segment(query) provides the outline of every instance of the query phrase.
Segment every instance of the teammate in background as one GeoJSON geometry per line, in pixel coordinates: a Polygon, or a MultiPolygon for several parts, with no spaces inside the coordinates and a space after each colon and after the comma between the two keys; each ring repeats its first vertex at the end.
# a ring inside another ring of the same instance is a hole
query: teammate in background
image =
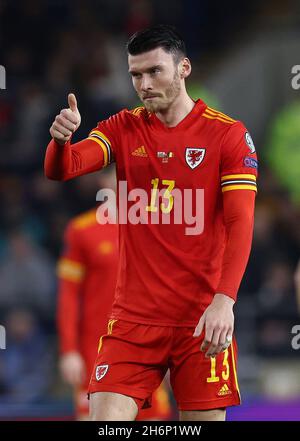
{"type": "MultiPolygon", "coordinates": [[[[114,296],[117,275],[118,253],[118,226],[112,223],[103,225],[98,223],[96,217],[97,209],[95,208],[76,217],[69,223],[65,231],[63,252],[58,263],[59,290],[58,295],[57,321],[60,349],[60,358],[59,362],[62,378],[74,388],[74,401],[77,420],[89,420],[89,402],[87,396],[88,387],[97,353],[99,337],[107,333],[108,321],[114,296]]],[[[171,416],[171,409],[165,383],[154,393],[152,408],[140,412],[137,419],[143,420],[148,419],[162,420],[167,419],[171,416]]],[[[101,176],[100,187],[114,189],[116,179],[114,167],[109,167],[101,176]]],[[[114,213],[117,207],[112,206],[109,213],[114,213]]]]}
{"type": "MultiPolygon", "coordinates": [[[[120,222],[120,263],[115,299],[111,315],[109,335],[103,338],[89,388],[92,420],[133,420],[139,409],[147,405],[152,394],[170,367],[170,377],[181,420],[224,420],[227,406],[240,404],[236,370],[236,345],[233,336],[234,320],[233,307],[251,248],[256,187],[257,163],[253,141],[243,124],[207,106],[201,99],[194,101],[186,93],[185,80],[191,73],[191,64],[182,39],[172,27],[163,24],[135,33],[127,44],[129,69],[133,85],[145,107],[122,111],[97,125],[85,140],[74,144],[70,142],[72,134],[79,126],[81,119],[75,95],[68,95],[69,108],[61,111],[50,129],[52,139],[47,148],[44,171],[50,179],[65,180],[101,169],[112,161],[116,161],[118,181],[126,181],[128,191],[141,189],[147,192],[148,201],[139,200],[139,209],[145,222],[120,222]],[[196,191],[202,188],[205,203],[203,208],[204,230],[199,234],[187,234],[188,223],[185,216],[190,206],[183,206],[182,222],[175,222],[175,203],[187,188],[192,190],[192,203],[197,202],[196,191]],[[154,213],[159,213],[159,222],[151,222],[154,213]],[[165,215],[169,215],[169,224],[164,223],[165,215]]],[[[128,201],[128,217],[135,209],[133,201],[128,201]]]]}

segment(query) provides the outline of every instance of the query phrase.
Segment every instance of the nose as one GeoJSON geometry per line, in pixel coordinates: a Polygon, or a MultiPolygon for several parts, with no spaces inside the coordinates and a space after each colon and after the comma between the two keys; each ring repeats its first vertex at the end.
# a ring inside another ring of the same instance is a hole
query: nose
{"type": "Polygon", "coordinates": [[[141,85],[141,90],[143,91],[147,91],[152,89],[151,80],[151,79],[148,75],[144,75],[142,76],[141,85]]]}

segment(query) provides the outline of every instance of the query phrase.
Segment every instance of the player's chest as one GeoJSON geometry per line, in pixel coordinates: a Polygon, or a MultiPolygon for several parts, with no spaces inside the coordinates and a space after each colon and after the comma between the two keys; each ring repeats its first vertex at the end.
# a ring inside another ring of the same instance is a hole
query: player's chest
{"type": "Polygon", "coordinates": [[[215,137],[211,138],[207,132],[200,130],[189,130],[185,132],[175,133],[177,132],[158,134],[150,130],[138,131],[133,135],[128,137],[122,148],[122,157],[119,162],[120,178],[125,179],[135,185],[143,185],[144,180],[161,179],[170,179],[175,180],[181,186],[195,186],[204,185],[210,177],[218,175],[220,164],[220,148],[221,140],[215,137]]]}

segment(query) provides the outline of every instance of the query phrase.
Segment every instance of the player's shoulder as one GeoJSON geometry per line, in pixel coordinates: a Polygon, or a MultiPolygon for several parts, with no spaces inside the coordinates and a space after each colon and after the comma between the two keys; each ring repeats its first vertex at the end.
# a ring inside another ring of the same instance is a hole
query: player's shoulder
{"type": "Polygon", "coordinates": [[[132,109],[124,109],[124,116],[128,121],[128,119],[133,121],[144,120],[148,118],[150,114],[143,106],[139,106],[132,109]]]}
{"type": "Polygon", "coordinates": [[[93,226],[97,224],[96,213],[96,209],[92,209],[88,211],[87,211],[76,216],[70,221],[69,225],[69,229],[76,230],[82,230],[93,226]]]}
{"type": "Polygon", "coordinates": [[[201,118],[204,118],[208,125],[216,129],[223,130],[227,131],[230,127],[243,125],[241,122],[224,113],[213,108],[208,106],[207,105],[201,115],[201,118]]]}
{"type": "Polygon", "coordinates": [[[131,122],[140,122],[143,120],[147,119],[149,117],[149,113],[144,107],[140,106],[139,106],[132,109],[125,108],[121,110],[117,113],[113,115],[112,115],[108,118],[107,123],[111,123],[115,126],[121,127],[131,122]]]}

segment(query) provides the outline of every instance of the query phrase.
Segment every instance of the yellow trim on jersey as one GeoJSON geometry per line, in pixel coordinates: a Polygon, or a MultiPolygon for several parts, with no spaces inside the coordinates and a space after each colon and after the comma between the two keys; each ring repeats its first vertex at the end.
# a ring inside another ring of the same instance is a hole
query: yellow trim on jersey
{"type": "Polygon", "coordinates": [[[74,282],[80,282],[83,278],[85,271],[85,267],[81,263],[65,258],[61,258],[58,263],[57,268],[57,276],[63,279],[74,282]]]}
{"type": "Polygon", "coordinates": [[[92,225],[97,223],[96,213],[95,209],[89,211],[79,215],[75,218],[74,218],[72,222],[72,226],[77,230],[86,228],[92,225]]]}
{"type": "Polygon", "coordinates": [[[222,181],[230,179],[235,179],[239,178],[244,179],[254,179],[252,180],[256,181],[256,176],[252,174],[233,174],[229,175],[225,175],[221,177],[221,181],[222,181]]]}
{"type": "Polygon", "coordinates": [[[90,136],[89,135],[88,139],[95,141],[102,149],[104,156],[104,167],[107,166],[108,162],[108,156],[107,147],[100,139],[90,136]]]}
{"type": "Polygon", "coordinates": [[[234,352],[233,344],[231,344],[230,347],[231,349],[232,363],[234,375],[234,378],[237,390],[240,400],[241,400],[240,390],[239,387],[237,377],[236,367],[235,363],[234,352]]]}
{"type": "Polygon", "coordinates": [[[117,323],[117,320],[110,319],[108,323],[107,332],[107,334],[101,336],[99,341],[98,348],[98,353],[99,353],[102,347],[102,340],[105,335],[111,335],[112,333],[113,326],[116,321],[117,323]]]}
{"type": "Polygon", "coordinates": [[[102,340],[104,336],[105,335],[102,335],[99,340],[98,349],[98,353],[99,353],[102,347],[102,340]]]}
{"type": "Polygon", "coordinates": [[[221,112],[209,107],[207,107],[205,111],[211,114],[216,116],[220,116],[225,119],[227,119],[233,122],[235,122],[237,121],[227,115],[221,112]]]}
{"type": "Polygon", "coordinates": [[[113,326],[117,320],[113,320],[113,319],[109,321],[108,328],[108,335],[111,335],[112,334],[113,326]]]}
{"type": "Polygon", "coordinates": [[[111,146],[111,142],[110,141],[104,133],[98,130],[94,130],[88,135],[90,136],[95,133],[96,134],[103,138],[104,140],[108,142],[109,146],[111,146]]]}
{"type": "Polygon", "coordinates": [[[257,188],[256,185],[241,185],[235,184],[237,185],[230,185],[222,187],[222,192],[224,192],[232,190],[252,190],[256,192],[257,192],[257,188]]]}
{"type": "Polygon", "coordinates": [[[207,114],[205,112],[201,115],[204,117],[210,119],[216,119],[222,122],[229,124],[234,124],[234,121],[224,120],[226,119],[221,118],[221,115],[220,117],[216,116],[214,116],[207,114]]]}
{"type": "Polygon", "coordinates": [[[142,110],[143,112],[144,107],[140,106],[132,110],[132,114],[136,116],[138,116],[138,115],[142,110]]]}

